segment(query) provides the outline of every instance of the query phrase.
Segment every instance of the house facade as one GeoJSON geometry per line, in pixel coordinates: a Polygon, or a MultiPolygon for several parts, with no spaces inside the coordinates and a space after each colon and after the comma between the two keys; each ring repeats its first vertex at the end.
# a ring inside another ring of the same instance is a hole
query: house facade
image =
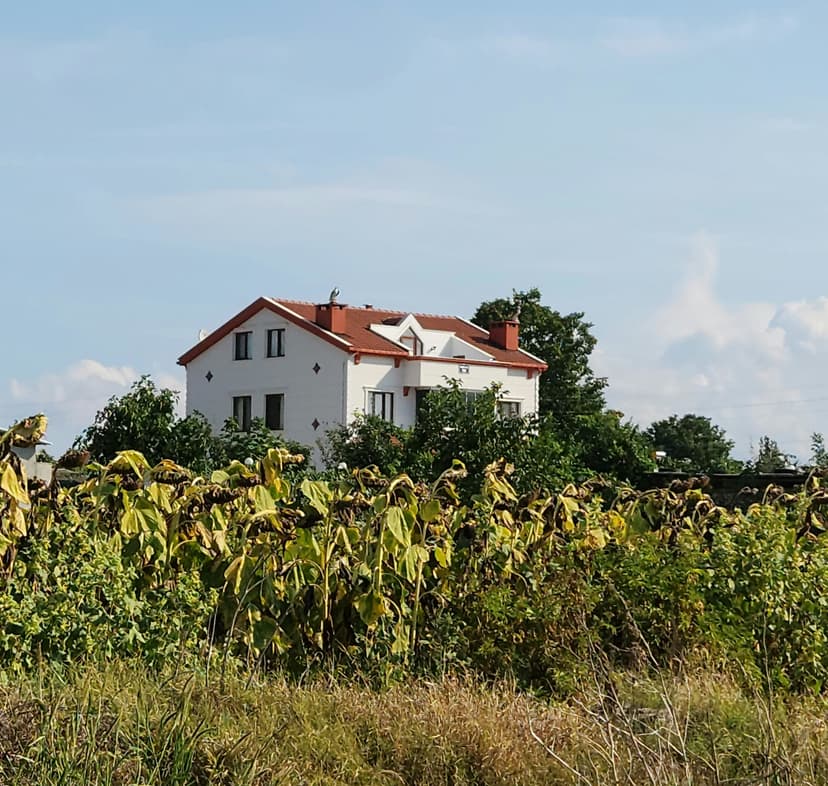
{"type": "Polygon", "coordinates": [[[268,427],[289,439],[315,446],[328,428],[350,421],[360,413],[376,415],[406,428],[415,424],[418,408],[428,391],[455,378],[470,395],[500,382],[503,399],[501,408],[503,415],[525,415],[538,411],[538,377],[547,367],[542,361],[519,348],[519,324],[516,319],[495,323],[489,332],[461,318],[390,311],[367,307],[351,307],[334,301],[319,304],[262,297],[193,346],[177,360],[186,370],[186,413],[201,412],[217,432],[228,417],[234,417],[244,429],[255,418],[262,418],[268,427]]]}

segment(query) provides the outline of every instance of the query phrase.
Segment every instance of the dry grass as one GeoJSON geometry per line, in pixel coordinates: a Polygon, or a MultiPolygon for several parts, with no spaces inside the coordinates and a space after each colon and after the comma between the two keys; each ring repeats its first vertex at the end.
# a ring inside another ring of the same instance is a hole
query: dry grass
{"type": "Polygon", "coordinates": [[[366,784],[422,784],[426,786],[582,784],[828,784],[828,703],[814,699],[769,700],[742,692],[731,680],[706,673],[662,678],[625,675],[593,684],[565,703],[549,703],[517,692],[507,685],[488,687],[448,679],[437,682],[418,681],[378,691],[341,681],[296,686],[275,678],[254,685],[239,676],[220,691],[196,674],[162,678],[123,662],[100,669],[89,668],[61,678],[54,675],[0,686],[0,783],[21,786],[60,784],[366,784]]]}

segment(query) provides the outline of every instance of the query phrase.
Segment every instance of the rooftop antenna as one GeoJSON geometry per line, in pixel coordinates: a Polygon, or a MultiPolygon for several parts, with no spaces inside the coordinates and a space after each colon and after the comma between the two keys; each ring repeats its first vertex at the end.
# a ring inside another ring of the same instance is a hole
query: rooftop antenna
{"type": "Polygon", "coordinates": [[[334,287],[331,291],[329,297],[329,303],[336,303],[337,298],[340,294],[340,290],[338,287],[334,287]]]}

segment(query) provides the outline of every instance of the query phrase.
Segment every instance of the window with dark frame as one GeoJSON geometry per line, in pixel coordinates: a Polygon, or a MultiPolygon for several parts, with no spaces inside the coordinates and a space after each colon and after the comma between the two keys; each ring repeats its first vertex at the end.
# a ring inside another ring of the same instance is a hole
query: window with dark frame
{"type": "Polygon", "coordinates": [[[518,401],[510,401],[502,400],[498,402],[498,414],[503,418],[521,417],[521,403],[518,401]]]}
{"type": "Polygon", "coordinates": [[[243,431],[249,431],[251,425],[252,397],[247,395],[245,396],[237,396],[233,397],[233,417],[239,427],[243,431]]]}
{"type": "Polygon", "coordinates": [[[234,360],[244,360],[251,359],[251,337],[252,331],[243,331],[234,333],[234,360]]]}
{"type": "Polygon", "coordinates": [[[267,394],[265,397],[265,423],[268,429],[275,431],[280,431],[284,429],[284,394],[267,394]]]}
{"type": "Polygon", "coordinates": [[[267,329],[267,357],[281,357],[285,356],[284,343],[285,328],[267,329]]]}
{"type": "Polygon", "coordinates": [[[394,422],[394,397],[392,392],[371,391],[370,396],[370,414],[381,418],[390,422],[394,422]]]}

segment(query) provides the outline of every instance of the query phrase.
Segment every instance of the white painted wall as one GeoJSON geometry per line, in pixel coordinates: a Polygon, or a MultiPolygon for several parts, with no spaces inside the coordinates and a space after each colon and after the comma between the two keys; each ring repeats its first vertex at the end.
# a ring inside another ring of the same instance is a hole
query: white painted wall
{"type": "Polygon", "coordinates": [[[283,319],[265,308],[233,332],[252,330],[251,360],[234,360],[234,333],[229,334],[190,362],[186,369],[187,388],[186,409],[188,414],[198,410],[205,416],[215,431],[220,430],[225,420],[232,415],[232,400],[234,396],[248,395],[252,397],[252,418],[264,417],[264,396],[270,393],[285,393],[283,437],[312,446],[324,435],[326,429],[343,420],[344,367],[348,360],[348,355],[325,341],[283,319]],[[267,329],[285,328],[285,357],[265,358],[267,329]],[[320,424],[316,430],[311,426],[315,418],[320,424]],[[318,374],[312,369],[317,362],[320,367],[318,374]],[[212,381],[205,379],[208,372],[212,372],[212,381]]]}
{"type": "Polygon", "coordinates": [[[22,448],[15,447],[11,449],[19,458],[26,474],[28,478],[37,478],[48,482],[51,480],[53,467],[50,463],[37,461],[37,456],[40,451],[36,447],[22,448]]]}
{"type": "Polygon", "coordinates": [[[394,358],[363,355],[359,363],[355,363],[354,358],[350,358],[347,367],[348,390],[347,407],[347,420],[352,421],[356,413],[368,411],[370,391],[375,390],[389,391],[394,393],[394,420],[397,425],[409,427],[414,425],[416,395],[414,389],[410,389],[408,397],[404,396],[404,370],[409,361],[403,361],[400,367],[396,368],[394,358]]]}
{"type": "Polygon", "coordinates": [[[396,369],[393,358],[363,356],[358,364],[351,358],[347,367],[348,388],[347,419],[352,420],[356,412],[364,412],[369,401],[368,395],[371,390],[385,390],[395,393],[395,421],[398,425],[409,427],[414,425],[416,409],[416,387],[430,388],[444,386],[449,379],[459,380],[464,389],[472,391],[483,390],[495,383],[501,383],[503,399],[521,401],[521,412],[525,415],[536,412],[538,407],[538,376],[534,373],[532,379],[528,379],[525,369],[513,369],[489,366],[421,360],[403,361],[396,369]],[[468,369],[468,373],[460,373],[461,365],[468,369]],[[404,395],[405,386],[409,388],[409,396],[404,395]]]}

